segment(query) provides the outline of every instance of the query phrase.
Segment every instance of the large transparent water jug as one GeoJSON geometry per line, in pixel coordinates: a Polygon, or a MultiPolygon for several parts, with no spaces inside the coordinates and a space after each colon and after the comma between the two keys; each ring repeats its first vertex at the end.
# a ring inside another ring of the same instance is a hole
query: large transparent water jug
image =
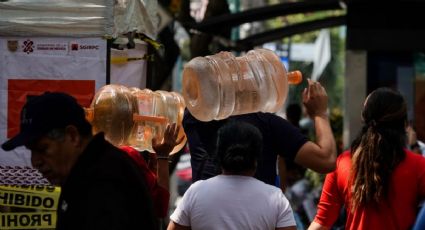
{"type": "MultiPolygon", "coordinates": [[[[113,84],[106,85],[99,89],[96,93],[89,108],[86,108],[86,115],[93,127],[93,133],[104,132],[106,139],[116,146],[128,145],[133,147],[140,151],[146,150],[153,152],[151,141],[153,137],[157,136],[161,139],[163,135],[166,125],[173,122],[181,125],[185,105],[182,96],[176,92],[156,91],[154,93],[148,89],[141,90],[137,88],[129,88],[122,85],[113,84]],[[159,95],[160,99],[150,96],[152,95],[142,92],[152,92],[155,96],[159,95]]],[[[185,140],[179,145],[174,147],[171,154],[177,152],[183,147],[185,140]]],[[[182,137],[186,139],[183,129],[181,129],[178,138],[182,137]]]]}
{"type": "Polygon", "coordinates": [[[134,124],[133,119],[133,114],[138,112],[137,102],[130,89],[122,85],[113,84],[109,85],[105,85],[97,91],[91,103],[90,107],[85,109],[87,118],[93,126],[93,133],[95,134],[103,131],[106,139],[116,146],[127,145],[129,144],[129,138],[134,124]]]}
{"type": "Polygon", "coordinates": [[[224,119],[232,115],[242,114],[256,112],[260,111],[265,112],[277,112],[285,103],[288,91],[288,84],[299,84],[302,80],[302,76],[299,71],[287,72],[279,57],[273,51],[266,49],[256,49],[248,52],[244,55],[236,58],[232,53],[223,51],[214,55],[202,57],[197,57],[185,64],[183,72],[183,95],[188,109],[193,116],[199,120],[204,121],[217,120],[224,119]]]}
{"type": "MultiPolygon", "coordinates": [[[[146,89],[141,90],[136,88],[132,88],[132,93],[135,97],[137,102],[138,113],[133,114],[133,121],[135,122],[130,136],[129,143],[131,146],[139,150],[147,150],[153,152],[151,142],[153,137],[157,136],[162,137],[167,124],[171,123],[175,123],[182,126],[183,117],[185,105],[183,97],[179,93],[175,92],[162,91],[162,90],[153,91],[146,89]]],[[[172,154],[180,150],[184,145],[186,141],[186,136],[182,127],[181,128],[177,139],[183,138],[183,142],[173,148],[171,154],[172,154]]]]}

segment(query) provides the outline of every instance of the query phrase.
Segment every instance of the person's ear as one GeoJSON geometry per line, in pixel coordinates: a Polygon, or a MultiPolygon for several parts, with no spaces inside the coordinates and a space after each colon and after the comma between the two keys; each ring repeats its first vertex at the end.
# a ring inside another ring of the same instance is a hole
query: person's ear
{"type": "Polygon", "coordinates": [[[73,125],[69,125],[65,128],[65,132],[67,139],[68,137],[70,141],[73,145],[77,146],[81,141],[81,137],[78,131],[77,127],[76,127],[73,125]]]}

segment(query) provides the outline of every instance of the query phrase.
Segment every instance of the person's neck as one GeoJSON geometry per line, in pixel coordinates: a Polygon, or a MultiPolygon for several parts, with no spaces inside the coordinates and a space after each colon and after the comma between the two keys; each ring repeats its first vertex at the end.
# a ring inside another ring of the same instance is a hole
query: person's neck
{"type": "Polygon", "coordinates": [[[83,137],[81,139],[81,149],[80,154],[82,154],[86,149],[88,145],[93,139],[94,136],[90,135],[91,136],[83,137]]]}
{"type": "Polygon", "coordinates": [[[86,149],[89,144],[93,139],[94,136],[92,135],[88,136],[85,136],[87,137],[82,136],[78,145],[78,147],[75,151],[73,155],[74,157],[68,161],[73,162],[70,165],[69,171],[67,176],[63,178],[62,179],[57,185],[64,186],[66,183],[69,173],[75,165],[78,160],[83,153],[86,149]]]}
{"type": "Polygon", "coordinates": [[[231,175],[246,176],[253,177],[255,174],[255,170],[247,170],[242,172],[234,173],[236,172],[227,171],[223,169],[222,172],[223,175],[231,175]]]}

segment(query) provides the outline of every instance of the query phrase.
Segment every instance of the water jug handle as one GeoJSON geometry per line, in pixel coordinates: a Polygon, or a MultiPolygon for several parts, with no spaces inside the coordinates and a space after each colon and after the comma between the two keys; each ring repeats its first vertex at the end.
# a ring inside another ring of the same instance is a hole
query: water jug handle
{"type": "Polygon", "coordinates": [[[296,70],[297,71],[292,71],[287,73],[287,75],[288,83],[292,85],[296,85],[302,82],[302,73],[300,71],[296,70]]]}
{"type": "Polygon", "coordinates": [[[168,119],[166,117],[160,116],[150,116],[135,114],[133,114],[133,121],[137,122],[140,121],[147,121],[161,123],[168,123],[168,119]]]}
{"type": "Polygon", "coordinates": [[[84,108],[85,116],[86,120],[91,123],[92,121],[93,123],[94,117],[94,109],[92,108],[88,108],[84,107],[83,110],[84,108]]]}

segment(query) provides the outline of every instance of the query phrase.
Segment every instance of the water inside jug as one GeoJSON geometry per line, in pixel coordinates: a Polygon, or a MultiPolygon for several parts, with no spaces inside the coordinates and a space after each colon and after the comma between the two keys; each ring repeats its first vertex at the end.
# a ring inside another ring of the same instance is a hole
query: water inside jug
{"type": "Polygon", "coordinates": [[[106,139],[116,146],[128,145],[128,139],[134,124],[132,117],[132,113],[137,113],[136,101],[128,88],[124,86],[112,84],[113,85],[105,85],[97,91],[91,103],[90,107],[85,109],[86,111],[87,117],[93,127],[93,133],[96,134],[103,131],[106,139]]]}
{"type": "MultiPolygon", "coordinates": [[[[133,120],[135,121],[130,138],[130,145],[139,150],[147,150],[153,152],[151,141],[156,136],[163,139],[163,134],[167,124],[171,123],[175,123],[181,126],[185,105],[183,97],[179,94],[175,92],[170,92],[158,90],[156,91],[152,91],[148,89],[136,90],[132,92],[137,101],[138,109],[138,113],[133,115],[133,120]]],[[[175,153],[183,147],[186,141],[186,136],[182,127],[178,135],[178,139],[182,137],[184,139],[182,143],[174,147],[171,154],[175,153]]]]}
{"type": "Polygon", "coordinates": [[[193,59],[185,65],[183,73],[183,95],[188,109],[194,117],[202,121],[221,120],[233,115],[249,113],[261,111],[264,112],[277,112],[283,105],[286,100],[288,89],[288,84],[297,84],[301,82],[302,78],[300,71],[287,72],[279,57],[272,51],[265,49],[255,49],[240,57],[235,57],[231,52],[221,52],[214,55],[203,57],[197,57],[193,59]]]}
{"type": "MultiPolygon", "coordinates": [[[[133,147],[140,151],[146,150],[153,152],[151,139],[156,136],[162,140],[166,125],[170,123],[176,123],[181,126],[185,105],[183,97],[179,94],[175,92],[159,91],[152,91],[148,89],[141,90],[137,88],[127,88],[126,86],[111,84],[103,87],[97,91],[89,108],[85,108],[87,118],[93,126],[93,133],[104,132],[106,139],[116,146],[128,145],[133,147]]],[[[174,148],[171,153],[172,154],[178,151],[184,146],[186,136],[182,127],[177,138],[184,137],[184,142],[174,148]]]]}

